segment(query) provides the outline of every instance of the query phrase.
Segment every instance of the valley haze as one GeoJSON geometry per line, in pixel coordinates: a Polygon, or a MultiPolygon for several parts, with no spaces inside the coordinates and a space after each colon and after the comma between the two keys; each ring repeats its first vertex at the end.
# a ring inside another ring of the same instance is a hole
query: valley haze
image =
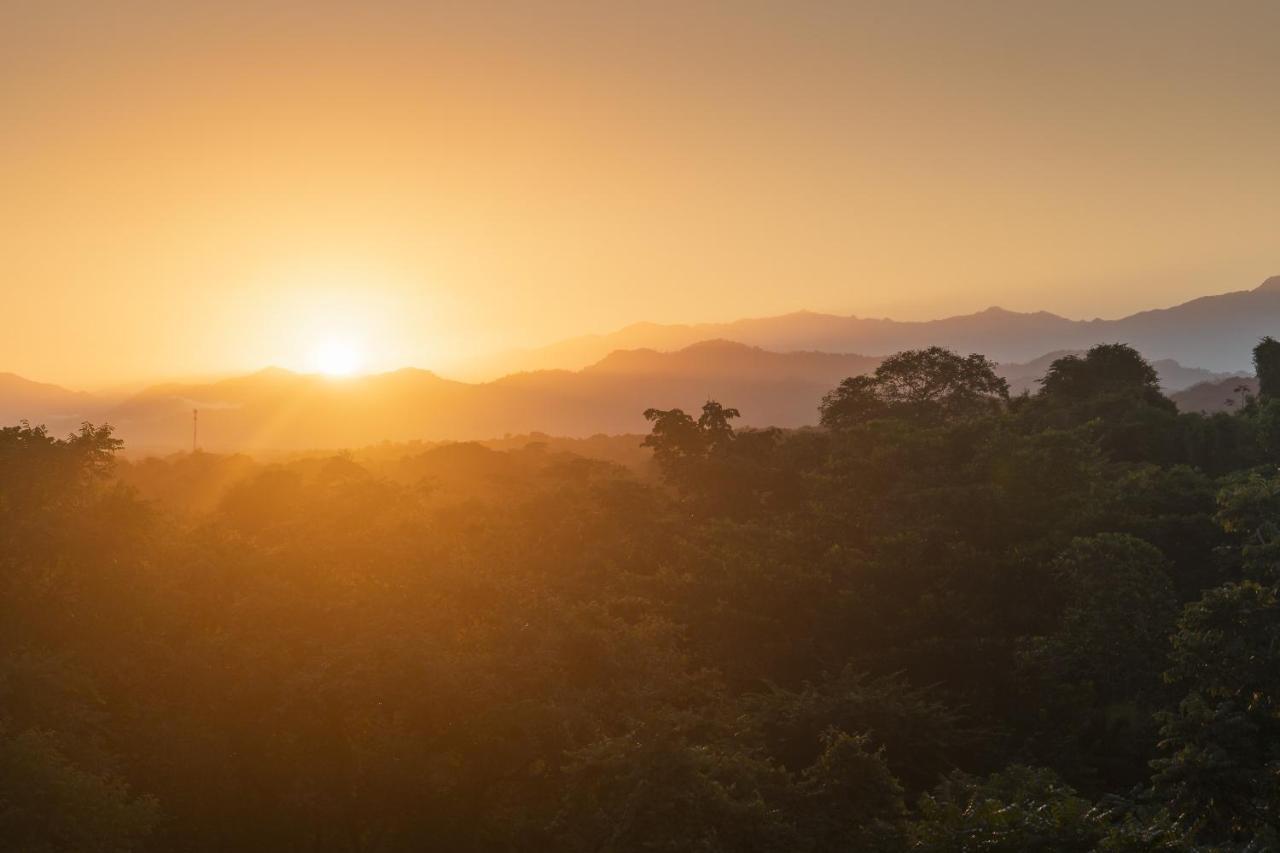
{"type": "Polygon", "coordinates": [[[775,317],[690,325],[635,324],[610,334],[578,337],[533,350],[507,353],[461,370],[470,377],[502,372],[484,381],[459,381],[417,368],[340,379],[273,368],[212,381],[167,382],[128,395],[92,394],[0,374],[0,416],[68,430],[83,420],[111,422],[130,447],[164,452],[189,447],[192,409],[200,410],[200,447],[217,451],[287,450],[360,446],[382,441],[463,440],[536,432],[574,437],[644,431],[643,411],[653,405],[694,410],[709,398],[740,408],[744,426],[800,427],[814,424],[820,399],[845,377],[869,373],[887,354],[936,344],[962,352],[978,352],[998,362],[1014,393],[1033,389],[1053,358],[1106,342],[1128,342],[1153,361],[1165,392],[1176,395],[1203,383],[1207,389],[1180,402],[1191,409],[1221,408],[1250,369],[1249,350],[1255,341],[1280,328],[1280,279],[1277,275],[1250,289],[1215,295],[1114,320],[1070,320],[1046,312],[1018,313],[998,308],[931,321],[909,322],[799,312],[775,317]]]}

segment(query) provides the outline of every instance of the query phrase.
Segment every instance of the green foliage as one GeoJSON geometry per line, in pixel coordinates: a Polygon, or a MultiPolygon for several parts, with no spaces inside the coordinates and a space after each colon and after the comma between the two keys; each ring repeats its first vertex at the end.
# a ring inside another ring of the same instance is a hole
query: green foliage
{"type": "Polygon", "coordinates": [[[1256,405],[1251,413],[1251,420],[1254,426],[1257,445],[1266,460],[1274,463],[1280,460],[1280,395],[1273,395],[1265,398],[1256,405]]]}
{"type": "Polygon", "coordinates": [[[950,419],[987,414],[997,410],[1002,402],[1008,400],[1008,383],[995,374],[993,363],[978,353],[963,357],[941,347],[902,352],[885,359],[872,375],[847,378],[833,391],[824,397],[820,409],[822,425],[832,429],[843,429],[881,417],[898,417],[925,421],[950,419]]]}
{"type": "Polygon", "coordinates": [[[1280,842],[1280,602],[1275,588],[1248,581],[1218,587],[1186,608],[1173,639],[1172,664],[1166,677],[1183,695],[1176,708],[1164,716],[1163,734],[1168,755],[1157,763],[1156,788],[1176,812],[1183,814],[1193,834],[1211,842],[1264,840],[1272,846],[1280,842]]]}
{"type": "Polygon", "coordinates": [[[653,448],[655,457],[661,466],[667,467],[692,459],[699,459],[722,450],[733,441],[735,436],[730,421],[741,416],[737,409],[726,408],[714,401],[706,401],[697,421],[680,409],[667,410],[647,409],[644,414],[645,419],[653,423],[652,431],[642,445],[653,448]]]}
{"type": "Polygon", "coordinates": [[[1238,557],[1243,573],[1259,580],[1274,582],[1280,578],[1280,475],[1256,470],[1228,478],[1218,495],[1216,520],[1227,533],[1234,534],[1238,547],[1238,557]]]}
{"type": "Polygon", "coordinates": [[[125,782],[111,772],[94,772],[74,765],[58,746],[56,737],[50,732],[30,729],[13,735],[0,726],[0,840],[0,848],[28,853],[128,853],[143,849],[144,840],[154,829],[160,816],[155,798],[133,796],[125,782]]]}
{"type": "Polygon", "coordinates": [[[1035,750],[1040,760],[1051,760],[1063,773],[1114,788],[1141,783],[1156,741],[1153,713],[1163,699],[1159,674],[1165,668],[1169,635],[1177,615],[1176,599],[1163,554],[1148,543],[1125,534],[1104,534],[1075,540],[1053,563],[1053,578],[1062,607],[1050,634],[1025,639],[1020,662],[1032,704],[1040,708],[1041,730],[1035,737],[1035,750]]]}
{"type": "Polygon", "coordinates": [[[742,517],[762,512],[777,511],[798,498],[794,472],[779,466],[777,458],[779,431],[774,429],[735,432],[730,421],[740,416],[738,410],[724,407],[714,401],[706,401],[697,421],[679,409],[664,411],[650,408],[644,414],[654,427],[642,446],[653,448],[655,460],[666,482],[673,486],[690,507],[703,513],[742,517]]]}
{"type": "Polygon", "coordinates": [[[859,850],[871,852],[899,850],[901,821],[905,814],[901,788],[885,763],[882,751],[873,750],[868,735],[852,736],[837,729],[828,729],[822,736],[822,750],[814,763],[803,771],[798,787],[801,800],[796,810],[800,816],[803,841],[799,848],[817,851],[859,850]]]}
{"type": "Polygon", "coordinates": [[[820,751],[813,763],[794,775],[767,758],[732,742],[696,742],[670,726],[658,725],[653,731],[639,730],[598,742],[575,753],[566,769],[568,793],[556,823],[561,849],[620,851],[642,850],[775,851],[899,850],[901,825],[905,812],[900,787],[867,739],[831,729],[823,733],[820,751]]]}
{"type": "Polygon", "coordinates": [[[1042,381],[1041,394],[1052,398],[1083,399],[1118,393],[1135,393],[1157,403],[1163,399],[1159,392],[1158,373],[1133,347],[1119,343],[1095,345],[1084,356],[1068,355],[1054,361],[1042,381]]]}
{"type": "Polygon", "coordinates": [[[734,441],[735,435],[730,421],[740,416],[738,409],[726,408],[714,401],[704,403],[701,415],[696,420],[680,409],[665,410],[647,409],[643,416],[653,424],[651,434],[644,439],[643,446],[653,448],[654,458],[667,479],[687,494],[702,491],[703,480],[714,457],[723,455],[734,441]]]}
{"type": "Polygon", "coordinates": [[[1212,477],[1188,465],[1161,467],[1148,464],[1129,468],[1117,474],[1104,514],[1111,530],[1129,534],[1155,546],[1169,562],[1168,572],[1179,597],[1184,600],[1195,598],[1204,590],[1223,582],[1224,572],[1219,552],[1229,544],[1231,537],[1215,519],[1219,485],[1212,477]]]}
{"type": "Polygon", "coordinates": [[[1096,850],[1108,833],[1107,815],[1060,780],[1051,770],[1011,765],[1006,771],[981,779],[955,773],[919,803],[920,819],[911,826],[912,849],[929,853],[1038,853],[1067,853],[1074,850],[1083,853],[1096,850]]]}
{"type": "Polygon", "coordinates": [[[10,537],[33,532],[30,525],[45,514],[57,511],[73,512],[99,496],[102,485],[114,468],[114,453],[123,443],[113,437],[110,426],[95,427],[87,423],[77,432],[64,439],[53,438],[42,426],[32,427],[25,423],[18,426],[0,428],[0,517],[4,524],[3,532],[10,537]]]}
{"type": "Polygon", "coordinates": [[[1176,406],[1159,391],[1157,373],[1136,351],[1123,343],[1093,346],[1084,357],[1071,355],[1055,360],[1043,380],[1041,390],[1019,410],[1027,427],[1038,430],[1049,427],[1072,428],[1088,424],[1096,431],[1100,445],[1114,460],[1166,464],[1182,461],[1185,454],[1176,406]]]}
{"type": "Polygon", "coordinates": [[[1257,426],[1252,416],[1253,408],[1247,408],[1234,414],[1219,412],[1208,416],[1197,413],[1179,414],[1178,421],[1181,443],[1180,460],[1210,476],[1219,476],[1258,465],[1265,461],[1257,436],[1257,426]]]}
{"type": "Polygon", "coordinates": [[[1253,348],[1253,360],[1256,375],[1259,381],[1259,396],[1264,400],[1280,397],[1280,342],[1270,336],[1266,336],[1253,348]]]}
{"type": "Polygon", "coordinates": [[[840,674],[815,683],[807,683],[794,692],[774,686],[770,691],[745,697],[744,705],[760,729],[767,752],[789,769],[798,770],[813,763],[821,753],[828,731],[863,732],[863,739],[878,750],[895,777],[915,793],[933,784],[939,777],[972,757],[982,736],[967,725],[962,715],[942,702],[932,690],[913,687],[900,676],[872,678],[846,667],[840,674]]]}
{"type": "Polygon", "coordinates": [[[1176,619],[1176,601],[1162,553],[1149,543],[1124,534],[1102,534],[1076,540],[1056,559],[1054,568],[1064,604],[1055,633],[1034,639],[1029,645],[1028,657],[1057,684],[1087,684],[1101,704],[1154,700],[1166,656],[1167,640],[1176,619]]]}
{"type": "Polygon", "coordinates": [[[563,440],[377,449],[274,461],[200,454],[119,464],[110,428],[89,426],[61,440],[27,424],[0,430],[0,848],[25,850],[366,851],[754,850],[793,853],[929,850],[1259,851],[1276,846],[1280,524],[1280,477],[1268,469],[1270,401],[1212,417],[1177,415],[1135,352],[1112,344],[1054,364],[1040,393],[1011,400],[985,359],[930,349],[890,357],[873,376],[850,379],[824,401],[824,430],[734,430],[737,411],[709,401],[698,416],[653,408],[645,448],[657,470],[578,457],[563,440]]]}
{"type": "Polygon", "coordinates": [[[559,837],[566,850],[615,851],[649,850],[662,851],[795,851],[799,836],[784,803],[792,784],[785,773],[767,761],[736,749],[692,743],[670,731],[633,733],[601,741],[575,753],[565,772],[568,776],[564,807],[558,819],[559,837]]]}

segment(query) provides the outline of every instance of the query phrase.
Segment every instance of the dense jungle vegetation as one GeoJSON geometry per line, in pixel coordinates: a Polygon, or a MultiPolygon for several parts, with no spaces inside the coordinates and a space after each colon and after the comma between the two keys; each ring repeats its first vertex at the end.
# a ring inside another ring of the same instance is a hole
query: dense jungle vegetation
{"type": "Polygon", "coordinates": [[[1280,344],[1268,338],[1254,351],[1261,393],[1229,414],[1180,414],[1159,390],[1154,371],[1133,349],[1116,343],[1055,361],[1035,393],[1012,398],[986,359],[934,348],[891,356],[872,375],[847,379],[821,402],[821,427],[796,431],[734,429],[733,401],[708,402],[700,413],[650,409],[654,476],[539,445],[504,452],[461,443],[369,464],[348,453],[276,464],[205,454],[123,463],[110,427],[89,425],[65,439],[26,423],[0,430],[0,849],[20,851],[771,851],[1263,851],[1280,847],[1280,344]],[[187,499],[217,480],[213,499],[187,499]]]}

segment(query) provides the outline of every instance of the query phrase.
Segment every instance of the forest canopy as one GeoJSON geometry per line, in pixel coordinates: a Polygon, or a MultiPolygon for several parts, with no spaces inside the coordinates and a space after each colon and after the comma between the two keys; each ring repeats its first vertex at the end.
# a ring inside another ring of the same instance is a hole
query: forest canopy
{"type": "Polygon", "coordinates": [[[734,400],[708,401],[700,413],[650,408],[652,467],[640,470],[535,443],[503,451],[465,443],[395,453],[315,455],[277,463],[200,453],[125,462],[111,427],[88,425],[66,438],[25,423],[0,429],[0,849],[27,851],[813,851],[1264,851],[1280,843],[1280,357],[1270,338],[1255,351],[1261,393],[1229,414],[1179,414],[1137,351],[1115,343],[1054,361],[1035,392],[1012,397],[988,360],[935,347],[891,356],[870,376],[848,378],[821,401],[818,427],[794,431],[735,429],[734,400]]]}

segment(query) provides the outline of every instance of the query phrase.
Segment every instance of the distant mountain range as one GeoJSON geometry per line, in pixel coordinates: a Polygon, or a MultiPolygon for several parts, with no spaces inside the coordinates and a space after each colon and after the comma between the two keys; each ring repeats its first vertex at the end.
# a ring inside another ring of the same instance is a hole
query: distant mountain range
{"type": "Polygon", "coordinates": [[[32,381],[12,373],[0,373],[0,425],[10,425],[21,419],[30,419],[33,423],[50,422],[59,423],[89,415],[96,416],[103,412],[110,401],[88,393],[72,391],[56,385],[32,381]]]}
{"type": "MultiPolygon", "coordinates": [[[[210,450],[292,450],[364,446],[386,441],[469,439],[535,432],[569,436],[647,432],[642,413],[647,407],[696,409],[710,397],[741,409],[745,425],[795,427],[816,423],[819,400],[845,377],[875,370],[881,357],[806,351],[779,353],[727,340],[710,340],[669,352],[646,349],[616,351],[580,371],[548,370],[515,373],[487,383],[462,383],[417,368],[342,380],[272,368],[222,381],[159,384],[123,400],[102,399],[12,377],[0,377],[0,417],[10,424],[21,416],[65,432],[83,419],[111,422],[133,450],[169,451],[190,446],[193,408],[199,410],[199,445],[210,450]]],[[[1031,389],[1060,351],[1027,362],[999,365],[1015,392],[1031,389]]],[[[1169,361],[1156,363],[1168,391],[1224,377],[1169,361]]]]}
{"type": "Polygon", "coordinates": [[[647,407],[696,409],[710,397],[742,410],[744,425],[794,427],[815,423],[820,398],[846,376],[872,371],[886,354],[936,344],[993,358],[1014,392],[1033,391],[1054,358],[1104,342],[1129,342],[1154,362],[1164,388],[1186,410],[1216,411],[1240,403],[1241,374],[1250,374],[1250,349],[1261,336],[1280,333],[1280,277],[1276,276],[1252,290],[1205,297],[1170,308],[1143,312],[1117,320],[1074,321],[1043,312],[1017,313],[994,308],[974,314],[926,322],[904,322],[808,313],[698,325],[635,324],[610,335],[580,337],[540,349],[508,354],[485,369],[509,366],[498,379],[462,383],[414,368],[339,381],[275,368],[224,380],[166,383],[127,396],[93,395],[0,373],[0,425],[27,419],[63,432],[84,420],[112,422],[133,449],[172,450],[190,446],[192,409],[199,409],[200,444],[210,450],[335,448],[389,441],[490,438],[533,431],[568,436],[647,431],[642,413],[647,407]]]}
{"type": "Polygon", "coordinates": [[[648,431],[642,413],[648,406],[696,408],[712,397],[741,406],[751,425],[799,426],[815,422],[817,402],[843,377],[873,369],[880,359],[827,353],[771,353],[734,342],[703,342],[672,354],[646,350],[614,353],[582,371],[538,371],[515,374],[487,383],[461,384],[415,368],[343,381],[274,369],[210,384],[160,387],[147,390],[110,409],[105,415],[133,446],[170,446],[190,435],[191,409],[199,409],[201,445],[210,449],[301,448],[355,446],[387,441],[462,439],[538,431],[567,436],[648,431]]]}
{"type": "Polygon", "coordinates": [[[1047,312],[1021,313],[993,307],[978,313],[930,321],[912,322],[801,312],[775,317],[693,325],[634,324],[611,334],[576,337],[543,348],[515,351],[464,365],[464,375],[483,378],[498,376],[518,370],[577,369],[593,364],[615,350],[646,348],[671,352],[704,340],[725,339],[780,352],[801,351],[887,353],[938,344],[963,352],[980,352],[998,362],[1024,362],[1054,350],[1081,350],[1102,342],[1127,342],[1152,360],[1167,359],[1221,373],[1251,371],[1250,350],[1259,338],[1269,334],[1280,337],[1280,276],[1274,276],[1253,289],[1199,298],[1170,308],[1145,311],[1115,320],[1071,320],[1047,312]]]}

